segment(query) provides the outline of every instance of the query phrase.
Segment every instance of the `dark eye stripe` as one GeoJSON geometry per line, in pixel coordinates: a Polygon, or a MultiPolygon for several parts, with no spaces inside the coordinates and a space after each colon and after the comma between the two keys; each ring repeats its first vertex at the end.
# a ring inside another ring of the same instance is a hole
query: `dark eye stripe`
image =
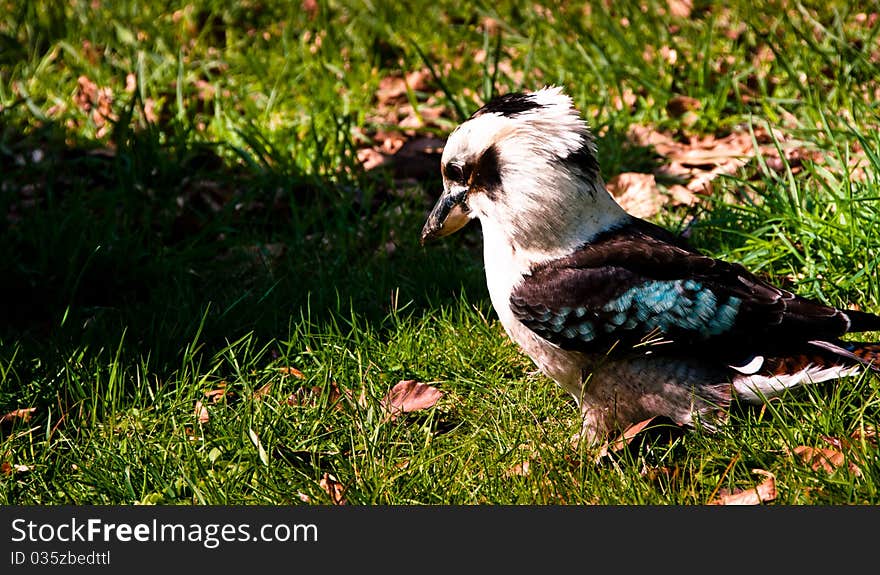
{"type": "Polygon", "coordinates": [[[497,199],[498,195],[501,191],[501,165],[498,150],[496,146],[492,145],[484,152],[478,161],[476,169],[473,178],[473,186],[483,191],[491,199],[497,199]]]}

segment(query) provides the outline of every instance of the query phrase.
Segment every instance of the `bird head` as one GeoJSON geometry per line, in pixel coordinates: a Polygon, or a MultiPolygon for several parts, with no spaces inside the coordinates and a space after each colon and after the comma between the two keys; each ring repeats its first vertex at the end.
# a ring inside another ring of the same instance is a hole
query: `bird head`
{"type": "Polygon", "coordinates": [[[485,234],[488,226],[505,237],[513,249],[562,251],[589,239],[589,235],[602,231],[609,217],[620,218],[622,211],[606,191],[600,175],[594,140],[586,124],[568,96],[559,87],[547,87],[532,93],[513,93],[498,97],[481,108],[451,133],[445,145],[441,161],[443,192],[429,215],[422,232],[421,242],[453,233],[473,219],[480,219],[485,234]]]}

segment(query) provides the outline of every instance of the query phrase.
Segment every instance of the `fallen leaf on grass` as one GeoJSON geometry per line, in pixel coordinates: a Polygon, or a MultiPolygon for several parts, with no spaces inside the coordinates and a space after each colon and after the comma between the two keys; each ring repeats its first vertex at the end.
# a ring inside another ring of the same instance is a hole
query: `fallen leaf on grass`
{"type": "Polygon", "coordinates": [[[859,429],[853,431],[848,438],[839,438],[831,436],[820,436],[822,440],[826,442],[836,449],[839,450],[851,449],[853,446],[853,441],[864,441],[875,447],[877,443],[877,437],[875,428],[869,424],[859,429]]]}
{"type": "MultiPolygon", "coordinates": [[[[754,147],[751,134],[746,131],[735,132],[719,138],[712,135],[687,137],[684,141],[668,133],[660,132],[645,126],[634,125],[630,128],[629,139],[637,145],[651,148],[668,162],[657,172],[683,181],[687,189],[695,193],[710,193],[710,181],[723,174],[733,175],[759,152],[770,155],[777,154],[774,146],[765,146],[758,150],[754,147]]],[[[687,113],[687,106],[697,106],[684,100],[673,101],[673,112],[687,113]]],[[[756,137],[761,131],[756,129],[756,137]]]]}
{"type": "Polygon", "coordinates": [[[365,170],[369,171],[385,165],[387,161],[387,156],[375,148],[362,148],[357,151],[357,156],[358,162],[362,165],[365,170]]]}
{"type": "Polygon", "coordinates": [[[646,428],[650,423],[657,418],[652,417],[651,418],[638,422],[630,426],[617,438],[608,442],[601,447],[597,456],[598,460],[606,456],[611,452],[616,452],[632,442],[636,435],[646,428]]]}
{"type": "Polygon", "coordinates": [[[520,476],[524,476],[528,474],[530,466],[530,462],[528,460],[524,460],[524,461],[517,463],[506,469],[504,475],[507,477],[520,476]]]}
{"type": "Polygon", "coordinates": [[[391,135],[380,132],[374,137],[380,144],[367,148],[358,149],[357,156],[358,160],[366,171],[382,168],[389,168],[395,179],[422,179],[439,175],[440,165],[440,159],[445,141],[433,136],[416,136],[408,139],[397,133],[391,135]]]}
{"type": "Polygon", "coordinates": [[[747,489],[737,489],[732,492],[723,493],[727,490],[721,490],[722,494],[717,498],[709,503],[711,505],[758,505],[762,503],[774,500],[777,496],[777,492],[775,484],[775,476],[766,470],[756,469],[752,472],[765,476],[765,480],[753,488],[747,489]]]}
{"type": "Polygon", "coordinates": [[[37,407],[32,407],[30,408],[25,408],[17,409],[0,416],[0,424],[10,421],[20,420],[24,422],[28,422],[35,411],[37,407]]]}
{"type": "Polygon", "coordinates": [[[319,10],[319,3],[315,0],[303,0],[301,3],[301,7],[303,11],[307,14],[310,20],[314,20],[318,14],[319,10]]]}
{"type": "Polygon", "coordinates": [[[669,186],[664,189],[658,186],[655,175],[650,173],[626,172],[615,176],[607,182],[606,188],[620,205],[630,213],[638,217],[648,218],[658,213],[664,205],[678,206],[695,204],[697,200],[695,193],[684,185],[676,184],[669,186]]]}
{"type": "Polygon", "coordinates": [[[411,380],[403,380],[394,385],[380,402],[386,412],[388,420],[396,420],[401,414],[431,408],[443,395],[441,391],[427,384],[411,380]]]}
{"type": "Polygon", "coordinates": [[[209,421],[210,417],[209,413],[206,407],[201,400],[197,400],[195,406],[195,414],[199,423],[206,423],[209,421]]]}
{"type": "Polygon", "coordinates": [[[320,389],[317,385],[310,388],[300,388],[289,395],[286,401],[289,406],[304,406],[313,405],[316,403],[314,397],[320,395],[320,389]]]}
{"type": "MultiPolygon", "coordinates": [[[[364,389],[356,398],[352,390],[347,389],[341,390],[335,381],[331,381],[326,389],[328,405],[337,410],[341,410],[348,406],[358,405],[365,408],[367,402],[364,389]],[[339,401],[343,399],[346,401],[339,401]]],[[[318,386],[313,386],[308,388],[299,388],[288,396],[287,400],[287,404],[291,406],[309,406],[313,407],[317,405],[325,388],[318,386]]]]}
{"type": "Polygon", "coordinates": [[[210,399],[212,403],[217,403],[222,399],[228,396],[232,396],[233,392],[229,391],[226,386],[227,386],[226,382],[221,382],[217,388],[209,390],[204,392],[204,396],[208,399],[210,399]]]}
{"type": "Polygon", "coordinates": [[[666,105],[667,113],[671,116],[676,118],[682,116],[688,112],[692,112],[701,108],[701,102],[695,98],[683,95],[676,95],[669,99],[666,105]]]}
{"type": "Polygon", "coordinates": [[[851,439],[858,441],[864,440],[871,445],[876,447],[877,443],[877,436],[876,429],[871,425],[867,425],[860,429],[856,429],[851,435],[851,439]]]}
{"type": "Polygon", "coordinates": [[[532,462],[536,463],[540,461],[540,457],[539,453],[529,446],[525,444],[521,444],[514,456],[516,460],[503,471],[503,476],[509,478],[517,476],[524,476],[529,474],[532,462]]]}
{"type": "MultiPolygon", "coordinates": [[[[835,449],[827,448],[816,448],[805,446],[798,446],[793,451],[801,460],[809,465],[815,472],[821,469],[830,474],[843,465],[845,461],[845,457],[843,453],[835,449]]],[[[853,463],[849,463],[849,470],[858,476],[862,475],[860,468],[853,463]]]]}
{"type": "Polygon", "coordinates": [[[325,472],[319,483],[320,486],[330,497],[331,502],[335,505],[345,505],[347,502],[344,496],[345,492],[345,488],[335,477],[330,474],[325,472]]]}
{"type": "Polygon", "coordinates": [[[16,472],[26,472],[31,471],[32,467],[24,464],[17,464],[13,465],[8,462],[4,461],[0,466],[0,474],[9,476],[16,472]]]}
{"type": "Polygon", "coordinates": [[[619,204],[628,212],[637,217],[648,218],[658,213],[666,201],[657,186],[655,175],[648,173],[625,172],[617,175],[607,182],[606,187],[619,204]]]}
{"type": "Polygon", "coordinates": [[[254,392],[252,397],[256,400],[259,400],[270,393],[272,386],[272,382],[270,381],[265,384],[255,391],[254,392]]]}
{"type": "Polygon", "coordinates": [[[693,9],[693,0],[668,0],[669,13],[673,16],[679,18],[689,18],[693,9]]]}
{"type": "Polygon", "coordinates": [[[413,91],[423,91],[427,89],[431,78],[431,72],[426,68],[409,72],[405,76],[395,75],[382,78],[376,91],[375,95],[378,106],[387,106],[406,101],[407,87],[413,91]]]}
{"type": "Polygon", "coordinates": [[[849,449],[851,446],[849,439],[846,438],[842,439],[835,437],[822,435],[824,436],[820,436],[822,440],[826,442],[833,447],[838,450],[849,449]]]}
{"type": "Polygon", "coordinates": [[[390,169],[395,179],[421,179],[439,176],[440,151],[445,141],[425,133],[426,128],[439,127],[450,119],[450,111],[444,103],[441,92],[430,93],[433,74],[427,67],[417,70],[382,78],[375,93],[376,106],[366,120],[373,128],[355,134],[355,139],[358,143],[357,160],[364,170],[390,169]]]}
{"type": "MultiPolygon", "coordinates": [[[[233,395],[234,392],[228,391],[226,382],[221,382],[217,388],[206,391],[204,393],[205,398],[215,404],[222,399],[233,395]]],[[[210,415],[207,408],[202,400],[197,400],[195,406],[195,414],[199,423],[206,423],[210,420],[210,415]]]]}
{"type": "Polygon", "coordinates": [[[112,125],[110,121],[114,121],[118,118],[112,111],[113,93],[109,87],[98,88],[97,84],[82,74],[77,81],[77,89],[73,97],[75,105],[83,111],[91,114],[91,118],[95,126],[99,128],[96,136],[100,138],[109,133],[112,125]]]}
{"type": "MultiPolygon", "coordinates": [[[[287,400],[288,405],[295,406],[312,406],[316,405],[321,395],[323,388],[319,386],[313,386],[309,388],[299,388],[290,395],[287,400]]],[[[343,396],[336,381],[331,381],[327,389],[328,401],[331,405],[335,403],[343,396]]]]}
{"type": "Polygon", "coordinates": [[[292,375],[299,379],[304,379],[305,375],[301,371],[296,368],[288,366],[284,366],[284,367],[277,368],[279,372],[285,375],[292,375]]]}

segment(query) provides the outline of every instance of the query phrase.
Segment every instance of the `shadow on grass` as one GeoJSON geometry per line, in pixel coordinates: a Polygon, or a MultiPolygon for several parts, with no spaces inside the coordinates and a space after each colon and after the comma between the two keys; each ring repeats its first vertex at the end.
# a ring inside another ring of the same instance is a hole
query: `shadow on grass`
{"type": "Polygon", "coordinates": [[[292,162],[240,161],[249,152],[193,141],[189,134],[161,135],[151,129],[115,134],[113,149],[90,141],[74,141],[62,127],[48,122],[34,132],[0,123],[0,160],[3,224],[0,228],[0,331],[7,356],[20,346],[30,351],[27,357],[55,357],[74,347],[89,350],[115,349],[126,332],[126,348],[149,358],[154,369],[172,368],[197,331],[205,348],[220,347],[249,332],[263,338],[284,338],[304,314],[316,323],[353,312],[379,329],[392,306],[411,301],[426,312],[456,298],[462,289],[478,296],[485,290],[480,257],[469,248],[478,244],[478,229],[437,247],[420,248],[417,237],[431,199],[419,191],[388,194],[385,183],[358,173],[325,179],[301,173],[292,162]]]}

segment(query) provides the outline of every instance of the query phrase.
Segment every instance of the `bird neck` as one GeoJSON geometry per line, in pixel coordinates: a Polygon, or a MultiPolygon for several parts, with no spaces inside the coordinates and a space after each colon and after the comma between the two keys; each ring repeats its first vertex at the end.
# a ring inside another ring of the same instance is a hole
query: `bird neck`
{"type": "Polygon", "coordinates": [[[493,233],[504,235],[516,255],[516,259],[529,267],[570,254],[605,231],[618,227],[631,218],[606,190],[604,183],[600,178],[593,178],[589,181],[579,180],[577,188],[566,194],[560,194],[555,201],[546,201],[535,204],[533,213],[526,213],[520,222],[502,226],[493,233]]]}

